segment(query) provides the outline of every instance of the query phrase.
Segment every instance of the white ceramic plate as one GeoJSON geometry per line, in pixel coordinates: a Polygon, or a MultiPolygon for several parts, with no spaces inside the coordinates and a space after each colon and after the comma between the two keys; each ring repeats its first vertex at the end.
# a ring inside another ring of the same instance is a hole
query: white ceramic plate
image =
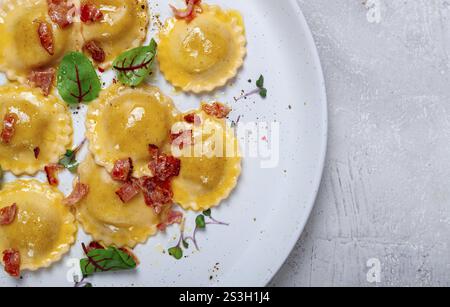
{"type": "MultiPolygon", "coordinates": [[[[279,163],[273,168],[262,168],[263,155],[256,158],[244,158],[243,171],[238,187],[231,197],[218,208],[213,210],[214,217],[230,223],[230,227],[208,225],[207,230],[198,234],[200,251],[196,252],[192,248],[185,252],[186,258],[176,261],[163,251],[176,244],[179,233],[178,227],[171,227],[166,234],[160,234],[150,239],[146,244],[135,248],[141,264],[137,271],[98,275],[88,280],[96,286],[263,286],[267,284],[283,263],[301,234],[314,203],[321,177],[326,149],[327,131],[327,114],[325,89],[320,63],[312,37],[300,9],[294,0],[211,0],[207,3],[217,3],[224,7],[237,9],[244,15],[248,40],[248,54],[244,68],[230,85],[209,96],[200,97],[191,95],[177,94],[158,72],[151,82],[161,87],[166,94],[171,96],[181,110],[197,107],[202,99],[217,99],[231,105],[234,111],[229,118],[236,119],[240,116],[240,123],[278,123],[280,138],[264,132],[254,135],[261,149],[262,144],[279,146],[279,163]],[[241,90],[250,91],[260,74],[265,75],[268,98],[264,100],[256,95],[236,103],[233,98],[240,95],[241,90]]],[[[0,273],[0,285],[43,286],[72,286],[73,266],[82,255],[80,243],[91,241],[80,228],[78,243],[64,259],[50,268],[33,273],[25,273],[22,280],[16,281],[0,273]]],[[[84,107],[74,118],[76,134],[74,144],[84,139],[84,107]]],[[[153,13],[160,13],[162,20],[170,14],[167,0],[154,0],[149,3],[153,13]]],[[[66,173],[61,176],[62,183],[60,188],[67,194],[71,188],[71,176],[66,173]]],[[[194,215],[189,214],[187,231],[192,230],[194,215]]],[[[108,86],[112,78],[110,73],[102,75],[108,86]]],[[[7,174],[7,181],[16,179],[7,174]]],[[[40,173],[39,178],[45,182],[44,175],[40,173]]],[[[155,29],[151,29],[149,36],[153,36],[155,29]]],[[[173,1],[181,6],[183,1],[173,1]]],[[[241,140],[244,147],[247,141],[241,140]]]]}

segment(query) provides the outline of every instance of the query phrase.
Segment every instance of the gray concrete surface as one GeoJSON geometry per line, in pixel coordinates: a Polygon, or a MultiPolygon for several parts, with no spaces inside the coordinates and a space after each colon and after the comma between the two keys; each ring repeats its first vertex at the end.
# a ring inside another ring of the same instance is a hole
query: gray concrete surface
{"type": "Polygon", "coordinates": [[[322,60],[329,98],[330,126],[328,156],[320,193],[306,230],[286,263],[270,284],[276,286],[450,286],[450,33],[450,0],[298,0],[313,33],[322,60]]]}

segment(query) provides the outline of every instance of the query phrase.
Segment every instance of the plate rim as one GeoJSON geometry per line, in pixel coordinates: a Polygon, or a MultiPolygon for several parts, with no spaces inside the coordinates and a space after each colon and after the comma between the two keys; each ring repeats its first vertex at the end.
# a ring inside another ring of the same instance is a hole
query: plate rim
{"type": "Polygon", "coordinates": [[[294,249],[305,229],[315,205],[319,192],[324,172],[328,145],[328,100],[325,81],[322,64],[320,58],[316,43],[308,23],[299,4],[296,0],[289,0],[289,4],[293,7],[306,35],[308,45],[311,46],[310,50],[313,58],[311,64],[316,67],[316,73],[322,98],[320,102],[321,106],[321,111],[323,118],[322,126],[323,128],[321,145],[319,162],[319,166],[314,177],[312,185],[314,192],[305,209],[307,212],[303,221],[299,221],[300,226],[296,232],[294,232],[289,242],[285,243],[285,255],[279,263],[263,282],[264,286],[268,286],[283,266],[294,249]]]}

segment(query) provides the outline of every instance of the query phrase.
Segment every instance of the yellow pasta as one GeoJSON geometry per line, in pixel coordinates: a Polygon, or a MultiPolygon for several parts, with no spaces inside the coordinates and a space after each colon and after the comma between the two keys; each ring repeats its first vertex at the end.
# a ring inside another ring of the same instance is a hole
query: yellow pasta
{"type": "Polygon", "coordinates": [[[79,168],[80,181],[90,186],[90,191],[86,197],[77,205],[77,217],[86,232],[90,234],[95,240],[101,242],[105,245],[115,245],[119,247],[127,246],[132,248],[139,243],[144,243],[150,235],[154,235],[157,231],[157,226],[161,221],[160,216],[156,215],[153,209],[147,206],[141,193],[125,205],[115,193],[120,188],[120,183],[113,181],[105,169],[99,166],[94,162],[93,157],[89,155],[79,168]]]}
{"type": "Polygon", "coordinates": [[[67,147],[72,143],[72,120],[68,108],[54,96],[44,97],[39,89],[33,89],[26,86],[10,84],[5,86],[0,86],[0,116],[1,126],[3,126],[3,120],[6,114],[15,114],[18,119],[13,136],[10,143],[6,144],[0,142],[0,164],[4,170],[10,171],[17,175],[27,174],[32,175],[38,171],[43,169],[45,165],[58,162],[60,156],[64,154],[67,147]],[[35,149],[39,149],[39,156],[35,156],[35,149]]]}
{"type": "Polygon", "coordinates": [[[243,65],[243,61],[246,54],[246,40],[243,19],[237,11],[225,11],[217,6],[211,6],[204,4],[202,6],[203,12],[190,22],[174,18],[169,19],[159,34],[160,40],[158,52],[158,57],[161,71],[169,82],[176,87],[184,91],[197,93],[211,91],[224,85],[237,74],[237,70],[243,65]]]}
{"type": "Polygon", "coordinates": [[[149,161],[148,145],[152,144],[162,148],[167,144],[170,130],[176,116],[177,112],[171,100],[155,87],[144,85],[137,88],[131,88],[117,84],[107,90],[103,91],[99,99],[89,107],[86,123],[87,129],[86,135],[90,143],[90,149],[99,165],[104,166],[110,173],[116,160],[131,158],[134,164],[134,176],[151,175],[147,165],[149,161]]]}
{"type": "Polygon", "coordinates": [[[56,189],[46,184],[33,180],[22,180],[6,184],[0,192],[0,209],[6,207],[10,206],[15,203],[18,209],[17,215],[12,224],[8,225],[0,226],[0,251],[4,251],[8,249],[14,249],[19,251],[21,259],[21,270],[29,270],[33,271],[48,266],[53,263],[60,260],[63,255],[68,252],[71,246],[75,242],[76,236],[77,228],[74,216],[67,207],[62,204],[63,194],[56,189]]]}
{"type": "Polygon", "coordinates": [[[201,119],[201,125],[196,128],[195,124],[183,123],[178,128],[182,130],[193,130],[193,145],[184,145],[181,151],[177,146],[172,146],[172,153],[181,160],[181,168],[180,175],[173,180],[172,185],[174,196],[173,200],[185,209],[189,209],[197,211],[204,210],[217,206],[223,200],[227,198],[235,187],[241,171],[241,159],[238,142],[234,134],[233,129],[227,126],[225,120],[212,117],[201,111],[194,113],[201,119]]]}

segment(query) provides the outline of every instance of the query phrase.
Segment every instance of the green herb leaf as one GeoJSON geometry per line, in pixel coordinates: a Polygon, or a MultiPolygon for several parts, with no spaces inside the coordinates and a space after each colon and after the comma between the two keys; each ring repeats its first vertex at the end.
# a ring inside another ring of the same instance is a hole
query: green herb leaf
{"type": "Polygon", "coordinates": [[[266,98],[267,96],[267,89],[265,88],[261,88],[259,92],[259,93],[262,98],[266,98]]]}
{"type": "Polygon", "coordinates": [[[180,260],[183,256],[183,251],[180,246],[176,246],[169,249],[168,250],[169,255],[173,257],[177,260],[180,260]]]}
{"type": "Polygon", "coordinates": [[[79,52],[71,52],[64,57],[59,67],[57,77],[57,86],[60,96],[69,104],[75,104],[83,102],[89,102],[97,98],[101,89],[101,84],[98,76],[90,60],[83,54],[79,52]]]}
{"type": "Polygon", "coordinates": [[[262,74],[256,82],[257,87],[261,89],[264,87],[264,77],[262,74]]]}
{"type": "Polygon", "coordinates": [[[189,248],[189,245],[187,241],[186,240],[182,240],[183,247],[187,249],[189,248]]]}
{"type": "Polygon", "coordinates": [[[113,67],[117,74],[119,81],[126,85],[132,86],[136,86],[142,83],[145,79],[151,72],[152,67],[154,62],[157,50],[157,43],[152,39],[149,45],[135,48],[125,52],[118,56],[113,63],[113,67]]]}
{"type": "Polygon", "coordinates": [[[92,288],[93,287],[92,283],[86,283],[84,286],[84,288],[92,288]]]}
{"type": "Polygon", "coordinates": [[[197,217],[195,221],[197,227],[201,229],[204,229],[206,226],[205,217],[204,215],[201,215],[197,216],[197,217]]]}
{"type": "Polygon", "coordinates": [[[209,210],[203,211],[203,215],[207,216],[208,217],[212,216],[211,215],[211,209],[207,209],[209,210]]]}
{"type": "Polygon", "coordinates": [[[76,159],[76,151],[72,150],[67,150],[63,157],[60,159],[58,163],[62,166],[70,171],[70,172],[75,173],[77,170],[79,164],[76,159]]]}
{"type": "Polygon", "coordinates": [[[137,265],[133,257],[129,255],[125,252],[114,247],[109,247],[106,249],[96,249],[89,251],[87,255],[88,257],[80,260],[80,264],[81,270],[84,276],[88,276],[100,272],[108,272],[124,270],[128,270],[135,269],[137,265]]]}

